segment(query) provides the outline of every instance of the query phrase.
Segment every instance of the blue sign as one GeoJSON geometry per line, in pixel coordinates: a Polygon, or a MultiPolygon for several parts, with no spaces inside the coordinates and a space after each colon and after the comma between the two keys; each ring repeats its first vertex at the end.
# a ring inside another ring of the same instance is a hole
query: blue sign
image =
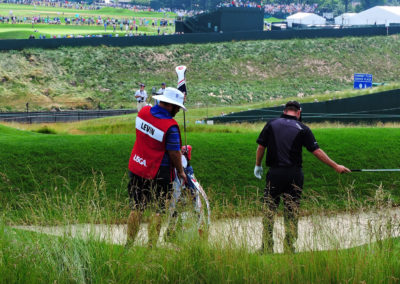
{"type": "Polygon", "coordinates": [[[355,89],[372,88],[372,84],[373,78],[372,74],[356,74],[358,73],[354,74],[354,87],[355,89]]]}

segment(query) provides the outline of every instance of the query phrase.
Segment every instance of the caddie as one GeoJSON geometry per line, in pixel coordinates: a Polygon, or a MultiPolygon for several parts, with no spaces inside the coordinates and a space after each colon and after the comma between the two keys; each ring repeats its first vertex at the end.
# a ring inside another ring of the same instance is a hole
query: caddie
{"type": "Polygon", "coordinates": [[[145,208],[151,205],[152,213],[149,221],[148,238],[150,247],[155,246],[159,237],[161,225],[161,218],[160,214],[165,210],[166,201],[172,193],[172,183],[176,173],[181,180],[186,184],[187,178],[182,166],[181,141],[179,126],[173,117],[178,113],[180,109],[186,110],[184,104],[184,94],[177,89],[168,87],[162,95],[154,96],[160,103],[152,107],[148,106],[143,107],[136,119],[136,139],[129,162],[129,169],[130,181],[128,185],[128,191],[130,199],[131,212],[128,219],[127,240],[127,245],[132,244],[137,235],[142,219],[142,214],[145,208]]]}
{"type": "Polygon", "coordinates": [[[274,217],[282,197],[284,204],[284,215],[285,229],[284,250],[291,252],[295,251],[294,243],[297,239],[298,213],[302,191],[304,178],[302,168],[302,147],[304,147],[321,161],[334,169],[337,173],[346,173],[351,171],[348,168],[333,161],[328,156],[319,146],[311,130],[306,125],[301,122],[301,105],[296,101],[290,101],[286,103],[283,113],[280,118],[273,119],[267,122],[257,140],[258,146],[256,154],[256,163],[254,171],[254,175],[261,180],[263,172],[261,164],[265,151],[267,148],[266,164],[269,170],[266,176],[266,186],[264,192],[264,206],[263,227],[262,252],[273,252],[273,233],[274,217]]]}

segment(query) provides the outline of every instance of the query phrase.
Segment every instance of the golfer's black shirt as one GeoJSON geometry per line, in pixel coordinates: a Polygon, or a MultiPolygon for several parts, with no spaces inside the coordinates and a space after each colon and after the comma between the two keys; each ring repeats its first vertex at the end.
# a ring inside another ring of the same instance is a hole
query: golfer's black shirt
{"type": "Polygon", "coordinates": [[[300,122],[293,116],[283,114],[280,118],[269,120],[260,134],[257,140],[258,144],[267,148],[266,166],[271,167],[302,167],[302,147],[304,146],[308,151],[313,152],[319,148],[318,144],[312,132],[307,126],[300,122]]]}

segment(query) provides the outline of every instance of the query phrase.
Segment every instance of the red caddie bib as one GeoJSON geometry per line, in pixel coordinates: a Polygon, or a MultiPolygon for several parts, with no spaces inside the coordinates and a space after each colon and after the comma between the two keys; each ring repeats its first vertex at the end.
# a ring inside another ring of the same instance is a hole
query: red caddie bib
{"type": "Polygon", "coordinates": [[[177,122],[173,119],[160,119],[153,116],[150,111],[151,107],[149,106],[145,106],[140,111],[136,119],[136,139],[129,162],[129,170],[133,173],[146,179],[154,179],[159,169],[166,150],[166,135],[167,131],[170,127],[175,125],[179,128],[177,122]]]}

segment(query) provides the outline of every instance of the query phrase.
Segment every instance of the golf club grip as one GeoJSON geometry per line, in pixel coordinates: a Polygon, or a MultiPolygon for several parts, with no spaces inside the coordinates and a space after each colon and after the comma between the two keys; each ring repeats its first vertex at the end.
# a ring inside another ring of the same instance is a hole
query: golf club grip
{"type": "Polygon", "coordinates": [[[363,170],[359,169],[350,169],[351,172],[360,172],[363,170]]]}

